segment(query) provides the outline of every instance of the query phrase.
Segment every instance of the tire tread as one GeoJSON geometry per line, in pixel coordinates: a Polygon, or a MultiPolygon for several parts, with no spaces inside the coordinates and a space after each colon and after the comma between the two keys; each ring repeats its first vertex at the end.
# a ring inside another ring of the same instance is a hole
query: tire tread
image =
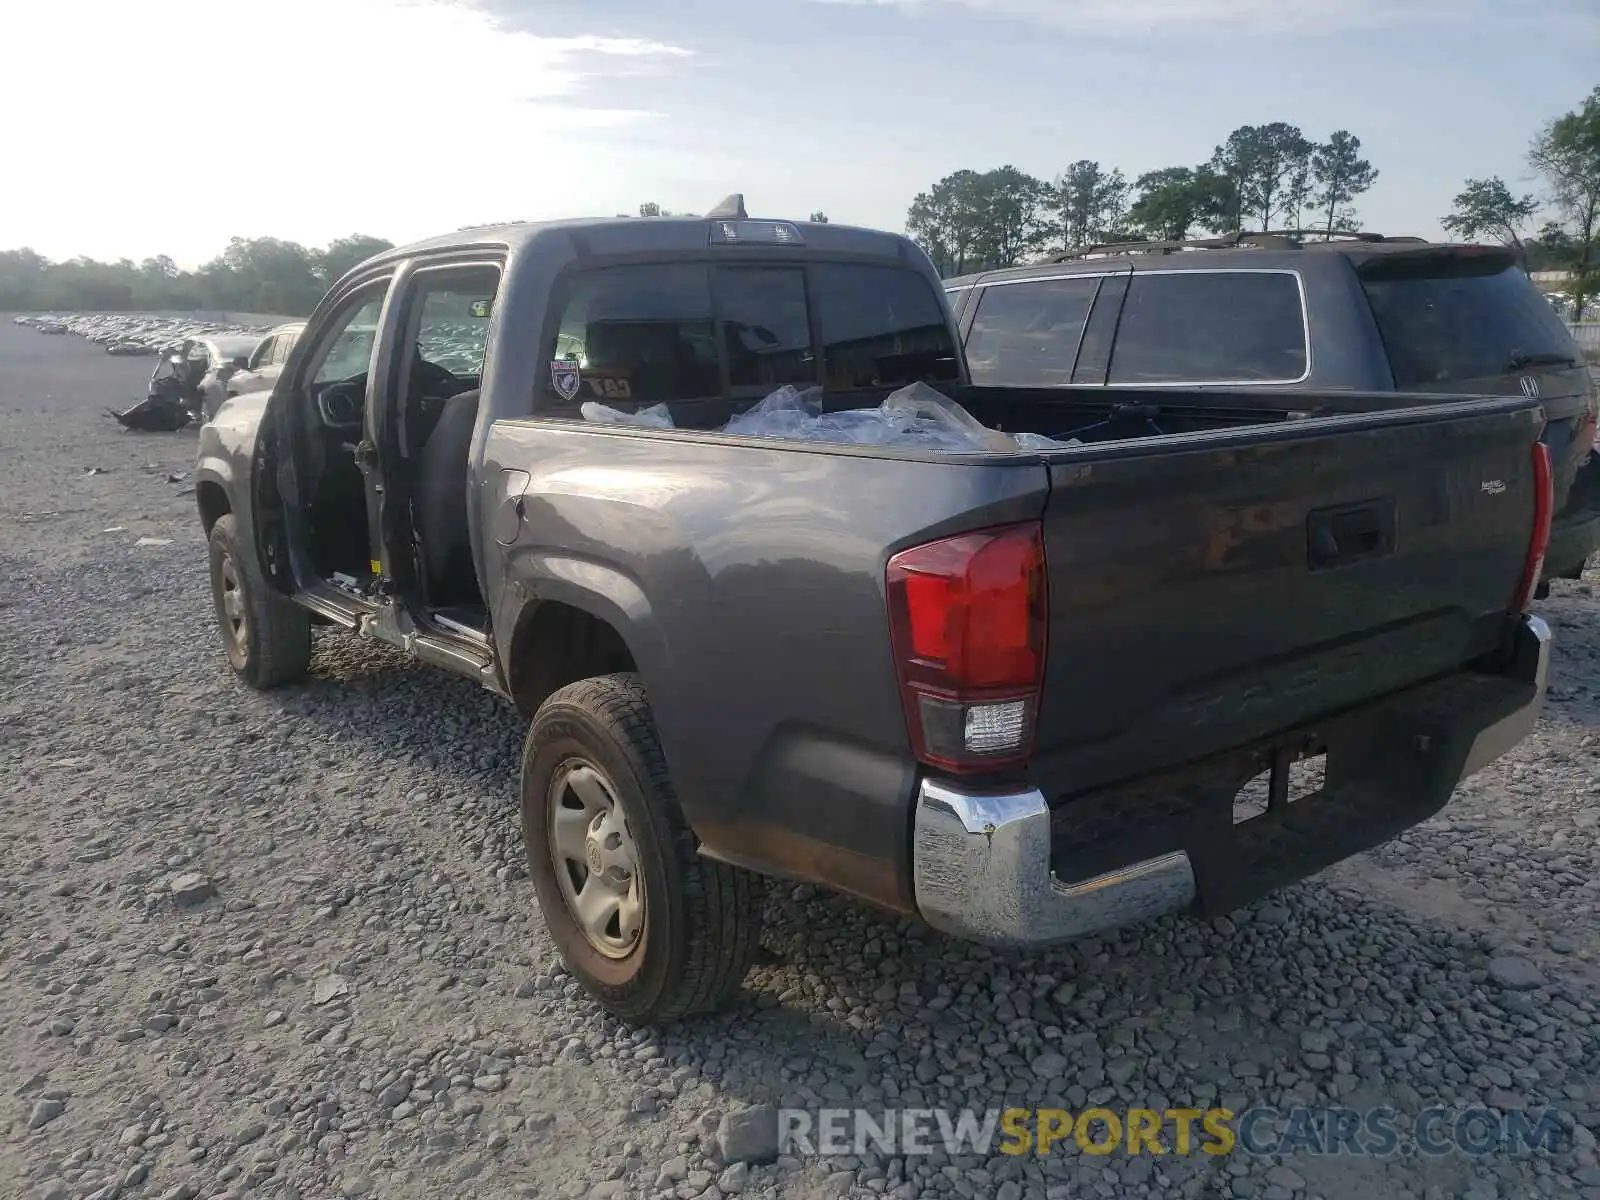
{"type": "Polygon", "coordinates": [[[588,678],[563,687],[549,697],[545,705],[580,708],[609,726],[637,755],[644,768],[650,794],[670,832],[670,854],[676,858],[684,884],[684,909],[688,927],[684,960],[665,993],[653,998],[649,1011],[638,1016],[649,1021],[669,1021],[720,1009],[737,991],[757,955],[763,915],[764,884],[756,874],[699,855],[698,842],[683,815],[661,750],[645,686],[635,673],[619,673],[588,678]]]}
{"type": "Polygon", "coordinates": [[[220,542],[232,558],[245,586],[254,643],[242,679],[252,687],[266,691],[302,679],[308,672],[311,653],[310,617],[306,611],[273,589],[260,575],[253,557],[245,554],[240,543],[236,517],[230,513],[219,518],[213,526],[210,537],[212,543],[220,542]]]}

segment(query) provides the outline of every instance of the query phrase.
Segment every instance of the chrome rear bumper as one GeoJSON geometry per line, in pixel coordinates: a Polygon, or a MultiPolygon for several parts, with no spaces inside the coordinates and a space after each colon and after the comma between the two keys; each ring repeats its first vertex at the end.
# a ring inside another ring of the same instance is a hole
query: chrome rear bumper
{"type": "Polygon", "coordinates": [[[1195,881],[1187,856],[1181,850],[1066,886],[1052,875],[1050,813],[1043,795],[1036,790],[998,794],[968,794],[936,780],[923,780],[918,796],[914,835],[914,887],[917,907],[928,924],[955,937],[995,945],[1032,945],[1064,941],[1096,931],[1143,920],[1188,906],[1195,898],[1195,881]]]}
{"type": "MultiPolygon", "coordinates": [[[[928,924],[955,937],[998,946],[1047,945],[1195,906],[1198,894],[1194,862],[1207,863],[1197,845],[1125,864],[1117,869],[1069,884],[1056,879],[1052,864],[1052,818],[1046,799],[1037,789],[990,792],[967,790],[952,782],[924,778],[917,795],[913,834],[913,884],[916,907],[928,924]]],[[[1530,733],[1543,709],[1552,636],[1547,624],[1536,617],[1524,617],[1516,633],[1511,661],[1499,675],[1510,686],[1515,708],[1502,704],[1489,716],[1460,712],[1454,733],[1471,738],[1460,774],[1441,762],[1436,803],[1399,820],[1399,825],[1415,823],[1442,805],[1457,782],[1505,753],[1530,733]],[[1474,722],[1488,721],[1472,734],[1474,722]]],[[[1292,857],[1290,874],[1298,878],[1371,844],[1395,835],[1391,830],[1344,845],[1313,837],[1292,857]]],[[[1224,859],[1210,869],[1236,873],[1249,870],[1248,860],[1224,859]]],[[[1385,769],[1385,781],[1391,789],[1405,780],[1385,769]]]]}

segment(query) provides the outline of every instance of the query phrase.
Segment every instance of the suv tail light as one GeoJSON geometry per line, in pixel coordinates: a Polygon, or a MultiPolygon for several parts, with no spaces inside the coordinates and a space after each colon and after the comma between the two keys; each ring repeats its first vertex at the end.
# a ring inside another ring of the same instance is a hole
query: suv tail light
{"type": "Polygon", "coordinates": [[[1523,573],[1510,604],[1511,612],[1518,614],[1526,612],[1541,575],[1550,540],[1553,515],[1553,486],[1551,461],[1548,447],[1542,442],[1535,442],[1532,448],[1532,460],[1534,480],[1534,508],[1533,521],[1523,573]]]}
{"type": "Polygon", "coordinates": [[[1030,758],[1046,656],[1047,588],[1041,528],[1037,521],[956,535],[892,555],[886,571],[891,636],[910,738],[917,758],[927,765],[958,773],[976,773],[1019,764],[1030,758]]]}

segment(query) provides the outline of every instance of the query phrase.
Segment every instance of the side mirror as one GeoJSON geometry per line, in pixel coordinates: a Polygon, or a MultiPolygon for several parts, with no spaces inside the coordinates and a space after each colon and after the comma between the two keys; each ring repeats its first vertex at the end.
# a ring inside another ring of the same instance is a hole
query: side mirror
{"type": "Polygon", "coordinates": [[[249,370],[249,360],[247,356],[238,356],[233,360],[232,365],[236,370],[249,370]]]}

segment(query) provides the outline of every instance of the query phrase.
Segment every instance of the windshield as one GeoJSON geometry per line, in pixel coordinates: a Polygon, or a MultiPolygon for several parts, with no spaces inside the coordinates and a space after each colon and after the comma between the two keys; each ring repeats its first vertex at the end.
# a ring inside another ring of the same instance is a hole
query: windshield
{"type": "Polygon", "coordinates": [[[1523,272],[1513,266],[1490,274],[1473,271],[1469,259],[1457,266],[1447,259],[1404,267],[1379,264],[1363,272],[1363,286],[1386,347],[1397,389],[1452,383],[1577,364],[1579,352],[1558,316],[1523,272]]]}

